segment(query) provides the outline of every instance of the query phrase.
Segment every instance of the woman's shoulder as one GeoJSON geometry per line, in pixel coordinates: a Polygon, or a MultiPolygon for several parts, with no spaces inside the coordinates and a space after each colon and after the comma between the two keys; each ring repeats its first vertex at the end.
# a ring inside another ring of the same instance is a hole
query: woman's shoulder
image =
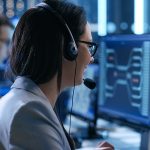
{"type": "MultiPolygon", "coordinates": [[[[38,109],[42,111],[43,106],[45,110],[49,110],[50,111],[52,109],[50,103],[46,100],[43,98],[26,91],[22,90],[17,90],[12,89],[11,91],[10,89],[10,93],[9,91],[5,96],[0,99],[0,114],[3,116],[2,114],[11,114],[7,116],[12,116],[16,114],[20,109],[24,109],[23,110],[33,107],[32,108],[38,109]]],[[[11,120],[10,118],[9,120],[11,120]]]]}
{"type": "MultiPolygon", "coordinates": [[[[0,126],[0,132],[4,140],[1,141],[1,139],[0,139],[0,143],[7,147],[8,143],[12,146],[10,147],[16,148],[16,146],[21,146],[21,148],[28,149],[42,149],[45,147],[52,149],[62,149],[63,145],[65,144],[66,149],[69,149],[69,147],[66,139],[60,124],[53,110],[49,109],[45,104],[40,102],[41,101],[31,101],[21,106],[13,116],[11,119],[12,120],[9,124],[8,122],[9,118],[2,118],[7,120],[5,125],[3,121],[3,126],[0,126]]],[[[8,114],[12,113],[10,110],[8,114]]],[[[0,124],[2,123],[0,120],[0,124]]]]}
{"type": "MultiPolygon", "coordinates": [[[[20,90],[16,90],[14,91],[12,90],[1,99],[0,100],[0,124],[1,128],[3,126],[9,133],[12,124],[14,123],[15,124],[20,122],[21,123],[27,123],[32,120],[34,123],[34,119],[38,118],[39,120],[43,118],[50,122],[50,121],[54,121],[52,122],[57,123],[57,118],[54,112],[52,107],[51,107],[50,103],[43,98],[36,96],[33,94],[26,92],[20,92],[20,90]]],[[[24,125],[25,127],[25,124],[21,124],[24,125]]]]}
{"type": "MultiPolygon", "coordinates": [[[[54,145],[54,147],[58,145],[58,146],[62,147],[63,143],[66,143],[65,137],[63,131],[59,122],[53,110],[52,108],[52,110],[45,106],[46,105],[38,101],[31,101],[33,102],[28,102],[28,103],[21,107],[15,115],[12,122],[10,130],[10,140],[12,143],[12,144],[16,143],[24,142],[26,138],[26,137],[32,141],[38,141],[37,144],[38,142],[39,146],[43,145],[49,145],[47,146],[54,145]],[[19,140],[19,142],[17,141],[16,137],[21,137],[19,140]],[[44,142],[40,144],[40,140],[44,142]],[[59,144],[54,144],[55,142],[58,143],[59,141],[59,144]]],[[[29,145],[30,145],[30,142],[25,143],[29,145]]],[[[31,143],[32,147],[34,146],[31,143]]]]}

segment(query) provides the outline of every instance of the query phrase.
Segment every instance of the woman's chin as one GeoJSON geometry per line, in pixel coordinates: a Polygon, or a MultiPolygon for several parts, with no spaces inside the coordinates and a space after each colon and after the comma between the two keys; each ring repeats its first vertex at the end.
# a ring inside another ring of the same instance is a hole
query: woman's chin
{"type": "Polygon", "coordinates": [[[83,82],[83,78],[78,79],[80,80],[76,80],[76,85],[81,85],[83,82]]]}
{"type": "MultiPolygon", "coordinates": [[[[78,79],[77,81],[76,79],[75,86],[81,85],[83,83],[83,79],[78,79]]],[[[68,84],[63,87],[63,90],[65,88],[69,88],[74,87],[74,82],[69,84],[68,84]]]]}

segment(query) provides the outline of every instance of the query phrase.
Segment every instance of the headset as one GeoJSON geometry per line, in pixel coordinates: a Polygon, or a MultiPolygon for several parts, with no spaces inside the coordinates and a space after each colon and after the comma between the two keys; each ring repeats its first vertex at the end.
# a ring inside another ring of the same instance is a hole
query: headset
{"type": "Polygon", "coordinates": [[[64,51],[64,56],[67,60],[72,61],[76,60],[78,53],[77,45],[76,44],[73,36],[71,31],[69,27],[61,15],[54,9],[44,2],[39,3],[37,6],[36,4],[36,8],[42,8],[46,10],[55,16],[60,22],[64,27],[68,33],[68,36],[69,34],[71,40],[67,45],[67,47],[64,51]]]}
{"type": "MultiPolygon", "coordinates": [[[[67,60],[71,61],[75,61],[76,65],[77,68],[77,64],[76,60],[78,53],[77,45],[76,44],[73,36],[71,31],[69,27],[61,15],[57,11],[47,4],[43,2],[42,2],[40,3],[37,5],[36,4],[36,8],[42,8],[46,10],[52,14],[55,16],[53,17],[56,17],[64,27],[68,33],[68,36],[69,34],[71,40],[70,41],[67,45],[67,47],[64,51],[64,56],[67,60]]],[[[70,113],[69,134],[70,136],[71,120],[71,115],[70,113]]],[[[75,67],[74,83],[74,90],[75,88],[75,79],[76,73],[76,69],[75,67]]],[[[73,99],[74,95],[74,91],[73,89],[72,102],[72,107],[73,105],[73,99]]],[[[61,119],[60,120],[61,125],[62,123],[62,128],[63,126],[61,119]]],[[[60,108],[59,109],[60,111],[60,108]]]]}
{"type": "MultiPolygon", "coordinates": [[[[61,15],[57,11],[47,4],[43,2],[39,3],[37,6],[36,4],[36,8],[42,8],[48,11],[56,17],[64,27],[68,33],[71,39],[72,40],[68,43],[67,47],[64,52],[64,56],[67,60],[72,61],[74,61],[75,59],[76,65],[74,79],[74,85],[72,97],[72,103],[71,110],[72,112],[73,104],[73,100],[75,88],[75,82],[76,72],[77,64],[76,59],[78,55],[78,51],[77,46],[75,42],[74,38],[71,31],[69,27],[61,15]]],[[[84,81],[85,86],[86,86],[90,89],[94,89],[96,85],[94,81],[90,79],[83,79],[84,81]]],[[[71,115],[70,113],[69,134],[70,136],[71,120],[71,115]]]]}

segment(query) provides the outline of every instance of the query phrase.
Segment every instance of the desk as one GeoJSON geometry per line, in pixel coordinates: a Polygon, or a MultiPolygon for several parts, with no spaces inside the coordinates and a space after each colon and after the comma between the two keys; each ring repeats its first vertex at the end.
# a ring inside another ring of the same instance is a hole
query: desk
{"type": "MultiPolygon", "coordinates": [[[[98,133],[102,135],[103,135],[104,138],[93,139],[89,139],[85,140],[85,138],[82,142],[82,146],[83,148],[88,147],[96,147],[99,142],[103,141],[107,141],[114,145],[115,146],[115,150],[139,150],[140,146],[141,137],[140,133],[137,132],[128,127],[124,126],[120,126],[116,124],[111,124],[104,120],[98,120],[97,125],[98,123],[98,127],[102,127],[103,130],[99,130],[98,133]],[[104,130],[104,128],[109,129],[109,132],[108,130],[104,130]]],[[[74,117],[72,117],[72,121],[71,132],[73,132],[74,133],[79,131],[76,128],[79,126],[86,126],[86,123],[79,120],[74,117]]],[[[66,126],[66,130],[67,129],[68,127],[66,126]]]]}
{"type": "Polygon", "coordinates": [[[140,134],[132,131],[129,129],[125,127],[119,127],[121,128],[117,128],[115,131],[111,132],[110,130],[108,137],[104,139],[99,139],[83,140],[82,145],[82,147],[93,147],[97,145],[100,141],[104,141],[104,140],[114,145],[115,149],[116,150],[139,150],[140,144],[140,134]]]}

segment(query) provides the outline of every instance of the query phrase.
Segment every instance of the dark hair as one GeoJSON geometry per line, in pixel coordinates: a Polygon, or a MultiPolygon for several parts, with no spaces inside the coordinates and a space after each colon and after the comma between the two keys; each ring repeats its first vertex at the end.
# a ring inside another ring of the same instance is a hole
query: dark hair
{"type": "Polygon", "coordinates": [[[6,25],[12,28],[13,30],[14,26],[13,25],[5,15],[1,14],[0,15],[0,27],[4,25],[6,25]]]}
{"type": "MultiPolygon", "coordinates": [[[[12,50],[10,56],[10,65],[12,72],[15,76],[26,76],[33,80],[35,83],[40,84],[48,82],[50,80],[57,74],[58,84],[58,90],[60,90],[61,79],[62,71],[62,60],[63,52],[66,48],[67,44],[70,39],[64,27],[60,22],[61,21],[48,11],[42,8],[31,8],[22,16],[17,26],[13,35],[12,44],[12,50]]],[[[87,22],[85,12],[83,8],[67,2],[65,1],[59,1],[49,0],[45,2],[49,5],[61,15],[69,27],[72,33],[75,40],[78,40],[80,36],[84,33],[84,28],[87,22]]],[[[71,149],[74,149],[74,144],[70,137],[64,129],[66,135],[70,145],[71,149]]]]}
{"type": "MultiPolygon", "coordinates": [[[[19,21],[14,33],[12,41],[12,50],[10,56],[10,65],[12,72],[15,76],[26,76],[32,79],[35,83],[40,84],[45,83],[52,79],[57,72],[58,76],[58,88],[60,88],[61,77],[62,71],[62,60],[63,52],[70,38],[66,33],[66,29],[64,27],[56,17],[48,11],[42,8],[31,8],[23,15],[19,21]]],[[[44,1],[60,14],[68,25],[75,39],[79,39],[79,38],[84,32],[84,28],[87,22],[85,12],[83,8],[67,2],[56,0],[58,1],[48,0],[49,1],[44,1]]]]}

